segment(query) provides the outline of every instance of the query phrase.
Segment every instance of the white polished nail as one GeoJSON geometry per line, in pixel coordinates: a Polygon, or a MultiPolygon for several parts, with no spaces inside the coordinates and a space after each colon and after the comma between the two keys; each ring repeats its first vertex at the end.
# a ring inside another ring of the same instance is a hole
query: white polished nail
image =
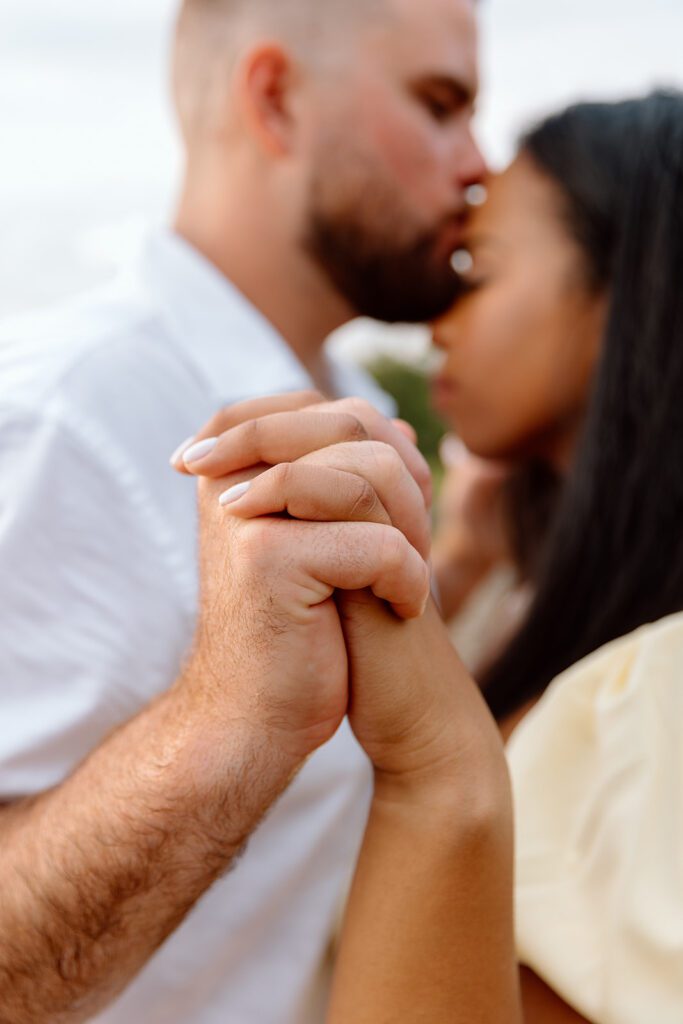
{"type": "Polygon", "coordinates": [[[217,444],[218,438],[215,437],[202,440],[193,445],[184,452],[183,459],[186,465],[197,461],[203,458],[212,452],[217,444]]]}
{"type": "Polygon", "coordinates": [[[225,506],[236,501],[244,495],[249,489],[251,485],[250,480],[233,486],[224,492],[219,497],[219,504],[225,506]]]}
{"type": "Polygon", "coordinates": [[[195,434],[188,438],[181,444],[178,447],[173,453],[169,461],[172,466],[176,466],[181,459],[184,453],[193,443],[195,434]]]}

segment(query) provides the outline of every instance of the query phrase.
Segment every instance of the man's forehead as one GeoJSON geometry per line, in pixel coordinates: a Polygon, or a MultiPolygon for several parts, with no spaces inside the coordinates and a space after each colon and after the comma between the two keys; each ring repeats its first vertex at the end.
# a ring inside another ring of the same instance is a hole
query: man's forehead
{"type": "Polygon", "coordinates": [[[476,5],[474,0],[419,0],[386,0],[387,18],[373,35],[388,62],[408,77],[453,77],[471,92],[476,93],[478,87],[477,36],[476,5]]]}

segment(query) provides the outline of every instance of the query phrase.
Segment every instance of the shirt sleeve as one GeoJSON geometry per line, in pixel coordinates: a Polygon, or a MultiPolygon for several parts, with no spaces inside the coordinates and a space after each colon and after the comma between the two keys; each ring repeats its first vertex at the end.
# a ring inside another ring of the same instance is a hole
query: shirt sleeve
{"type": "Polygon", "coordinates": [[[683,1001],[683,668],[683,615],[674,615],[609,645],[560,676],[513,734],[508,749],[516,816],[516,924],[519,956],[564,999],[595,1024],[681,1024],[683,1001]]]}
{"type": "Polygon", "coordinates": [[[125,480],[112,468],[105,441],[57,416],[3,407],[0,411],[0,650],[3,654],[0,681],[0,801],[36,793],[61,781],[114,727],[131,717],[174,679],[192,630],[191,616],[179,600],[165,563],[125,480]]]}

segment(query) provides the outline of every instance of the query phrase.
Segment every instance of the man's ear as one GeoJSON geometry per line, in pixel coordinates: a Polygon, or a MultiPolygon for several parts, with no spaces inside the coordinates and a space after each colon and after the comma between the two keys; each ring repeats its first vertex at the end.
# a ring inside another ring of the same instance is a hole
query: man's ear
{"type": "Polygon", "coordinates": [[[278,43],[264,43],[253,49],[244,59],[239,81],[239,99],[243,117],[252,135],[266,152],[275,158],[290,153],[294,143],[295,123],[292,98],[297,72],[296,64],[291,54],[278,43]]]}

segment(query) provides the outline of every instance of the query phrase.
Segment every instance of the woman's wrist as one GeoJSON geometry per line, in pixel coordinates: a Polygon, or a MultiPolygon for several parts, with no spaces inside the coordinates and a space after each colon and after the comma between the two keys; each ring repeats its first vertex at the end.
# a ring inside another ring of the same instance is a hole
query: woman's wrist
{"type": "Polygon", "coordinates": [[[379,824],[414,837],[419,836],[420,841],[461,851],[472,848],[496,850],[507,849],[512,843],[512,800],[508,779],[498,772],[457,781],[441,779],[423,780],[376,776],[370,817],[379,824]]]}
{"type": "Polygon", "coordinates": [[[374,769],[373,801],[375,805],[393,809],[395,813],[439,818],[443,815],[488,825],[511,814],[511,794],[509,777],[504,754],[494,748],[489,752],[480,752],[474,757],[446,757],[438,764],[399,772],[374,769]]]}

